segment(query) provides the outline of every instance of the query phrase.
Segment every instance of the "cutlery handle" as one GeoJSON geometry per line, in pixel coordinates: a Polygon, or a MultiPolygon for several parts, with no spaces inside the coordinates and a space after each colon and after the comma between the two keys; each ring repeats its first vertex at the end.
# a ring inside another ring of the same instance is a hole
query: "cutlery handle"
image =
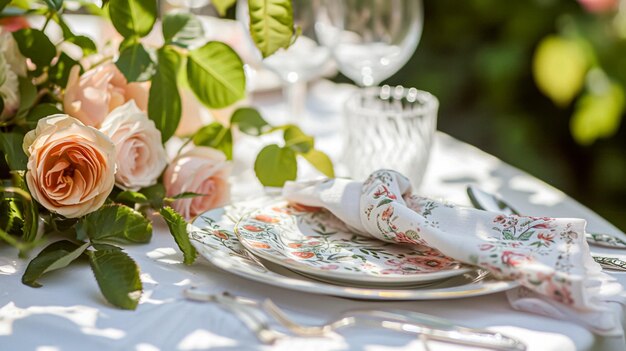
{"type": "Polygon", "coordinates": [[[585,237],[588,242],[595,245],[607,247],[612,248],[617,248],[626,249],[626,242],[615,236],[602,233],[585,233],[585,237]]]}
{"type": "Polygon", "coordinates": [[[611,257],[593,256],[594,261],[600,264],[603,268],[612,270],[621,271],[626,271],[626,261],[619,259],[620,258],[611,257]]]}
{"type": "Polygon", "coordinates": [[[356,324],[362,320],[359,317],[367,316],[370,320],[377,320],[378,325],[384,328],[398,331],[415,333],[421,335],[424,340],[434,340],[456,344],[486,348],[495,350],[512,351],[521,351],[526,350],[526,345],[520,341],[497,332],[481,329],[469,328],[455,325],[450,321],[440,318],[415,312],[403,311],[392,311],[358,310],[343,316],[351,315],[356,324]]]}

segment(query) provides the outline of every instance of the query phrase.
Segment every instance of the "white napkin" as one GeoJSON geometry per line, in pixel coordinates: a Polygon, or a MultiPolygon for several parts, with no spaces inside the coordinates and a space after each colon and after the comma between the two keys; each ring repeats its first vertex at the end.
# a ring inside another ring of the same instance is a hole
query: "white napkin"
{"type": "Polygon", "coordinates": [[[365,183],[344,179],[302,182],[288,182],[283,189],[283,195],[289,201],[326,208],[357,232],[385,241],[413,245],[427,245],[459,261],[486,269],[499,279],[514,279],[523,286],[507,295],[514,308],[575,322],[601,335],[623,335],[622,321],[623,307],[626,303],[622,287],[616,280],[601,272],[601,267],[593,261],[584,236],[586,222],[581,219],[511,216],[439,202],[412,194],[409,179],[394,171],[382,170],[373,173],[365,183]]]}

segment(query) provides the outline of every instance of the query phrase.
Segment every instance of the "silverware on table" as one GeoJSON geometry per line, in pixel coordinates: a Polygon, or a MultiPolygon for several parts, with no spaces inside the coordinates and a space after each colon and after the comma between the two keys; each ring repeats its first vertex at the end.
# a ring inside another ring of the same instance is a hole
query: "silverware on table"
{"type": "Polygon", "coordinates": [[[278,340],[285,337],[286,335],[270,327],[267,316],[255,306],[259,305],[254,301],[233,296],[227,293],[217,294],[208,294],[192,287],[184,290],[183,293],[186,299],[195,301],[214,302],[232,312],[253,332],[259,341],[265,344],[273,344],[278,340]]]}
{"type": "MultiPolygon", "coordinates": [[[[220,295],[213,295],[201,292],[193,288],[188,288],[184,292],[186,298],[196,301],[209,301],[223,304],[231,310],[237,312],[242,321],[258,335],[258,330],[263,330],[273,336],[270,340],[272,342],[285,335],[270,328],[265,318],[259,326],[259,318],[255,316],[244,316],[244,313],[249,313],[255,309],[257,314],[264,311],[293,334],[303,337],[323,337],[331,335],[336,330],[349,327],[360,326],[379,327],[400,332],[415,334],[425,343],[431,340],[469,346],[481,347],[495,350],[514,351],[522,351],[526,349],[525,344],[518,340],[504,335],[500,333],[482,329],[469,328],[455,325],[447,320],[415,312],[392,310],[388,311],[376,310],[356,310],[343,313],[335,320],[321,325],[307,326],[297,323],[287,316],[278,306],[268,299],[262,302],[233,296],[227,293],[220,295]]],[[[262,341],[267,338],[258,338],[262,341]]]]}
{"type": "MultiPolygon", "coordinates": [[[[521,215],[512,206],[496,195],[487,192],[473,185],[467,186],[467,193],[473,206],[479,209],[502,213],[508,215],[521,215]]],[[[626,249],[626,242],[612,235],[600,233],[585,233],[585,237],[588,243],[600,246],[619,249],[626,249]]],[[[612,270],[626,271],[626,261],[613,257],[594,256],[592,258],[604,268],[612,270]]]]}

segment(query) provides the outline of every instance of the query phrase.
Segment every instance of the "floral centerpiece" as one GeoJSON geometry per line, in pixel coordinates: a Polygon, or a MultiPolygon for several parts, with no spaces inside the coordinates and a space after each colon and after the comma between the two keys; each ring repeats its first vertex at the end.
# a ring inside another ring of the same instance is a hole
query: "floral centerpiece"
{"type": "MultiPolygon", "coordinates": [[[[270,126],[254,108],[246,107],[236,109],[227,126],[214,121],[187,136],[175,156],[168,157],[164,145],[178,128],[182,115],[181,90],[189,90],[207,108],[224,108],[243,98],[245,94],[245,77],[242,60],[228,45],[216,41],[202,42],[203,30],[199,19],[188,13],[169,13],[161,17],[162,46],[150,46],[144,38],[157,29],[157,0],[104,0],[101,8],[86,3],[87,10],[109,19],[122,40],[113,50],[98,47],[90,37],[75,34],[65,20],[64,12],[70,1],[57,1],[0,0],[0,180],[0,243],[14,246],[24,258],[33,248],[46,245],[30,262],[22,278],[24,284],[39,288],[42,275],[65,267],[82,257],[87,258],[102,293],[111,304],[126,309],[136,309],[142,290],[138,265],[123,251],[123,245],[149,242],[152,235],[152,220],[163,217],[183,255],[185,264],[193,263],[196,253],[187,236],[186,220],[229,201],[229,178],[233,143],[233,130],[256,136],[266,133],[283,132],[285,145],[267,145],[257,156],[255,171],[262,185],[279,186],[296,177],[298,155],[302,156],[325,174],[332,176],[332,165],[327,156],[314,148],[314,140],[294,125],[270,126]],[[47,34],[53,25],[60,29],[60,38],[47,34]],[[43,20],[43,25],[35,27],[36,19],[43,20]]],[[[249,0],[251,37],[264,57],[289,46],[295,37],[291,4],[289,0],[249,0]]],[[[213,0],[215,6],[222,14],[235,0],[213,0]]]]}

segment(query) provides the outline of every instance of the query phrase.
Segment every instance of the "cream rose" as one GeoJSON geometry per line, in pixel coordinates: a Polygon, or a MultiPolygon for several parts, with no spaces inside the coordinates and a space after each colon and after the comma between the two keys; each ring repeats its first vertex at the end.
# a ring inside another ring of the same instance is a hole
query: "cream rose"
{"type": "Polygon", "coordinates": [[[154,185],[167,164],[167,156],[161,140],[161,133],[156,127],[153,121],[149,119],[146,113],[142,111],[136,106],[135,102],[131,100],[111,112],[102,123],[100,130],[112,140],[116,148],[116,157],[117,171],[115,176],[116,184],[123,189],[136,191],[144,187],[154,185]]]}
{"type": "Polygon", "coordinates": [[[0,51],[15,74],[21,77],[26,77],[27,73],[27,60],[21,53],[17,44],[10,31],[3,27],[0,30],[0,51]]]}
{"type": "Polygon", "coordinates": [[[137,105],[141,110],[146,111],[148,99],[149,83],[128,83],[123,75],[113,63],[106,63],[92,69],[79,76],[80,67],[76,66],[71,69],[63,100],[64,111],[70,115],[81,120],[84,124],[98,128],[110,112],[130,100],[134,100],[137,105]]]}
{"type": "Polygon", "coordinates": [[[195,147],[173,159],[164,174],[164,184],[167,196],[174,196],[186,192],[191,192],[205,195],[192,198],[175,200],[171,206],[186,218],[190,219],[207,210],[221,206],[228,202],[230,197],[230,191],[227,179],[230,174],[231,166],[222,152],[206,147],[195,147]]]}
{"type": "Polygon", "coordinates": [[[35,200],[50,211],[69,218],[77,218],[100,208],[113,188],[115,180],[115,147],[108,137],[94,128],[86,126],[76,119],[64,114],[55,114],[40,120],[35,129],[28,132],[24,138],[23,148],[28,157],[26,180],[30,191],[35,200]]]}

